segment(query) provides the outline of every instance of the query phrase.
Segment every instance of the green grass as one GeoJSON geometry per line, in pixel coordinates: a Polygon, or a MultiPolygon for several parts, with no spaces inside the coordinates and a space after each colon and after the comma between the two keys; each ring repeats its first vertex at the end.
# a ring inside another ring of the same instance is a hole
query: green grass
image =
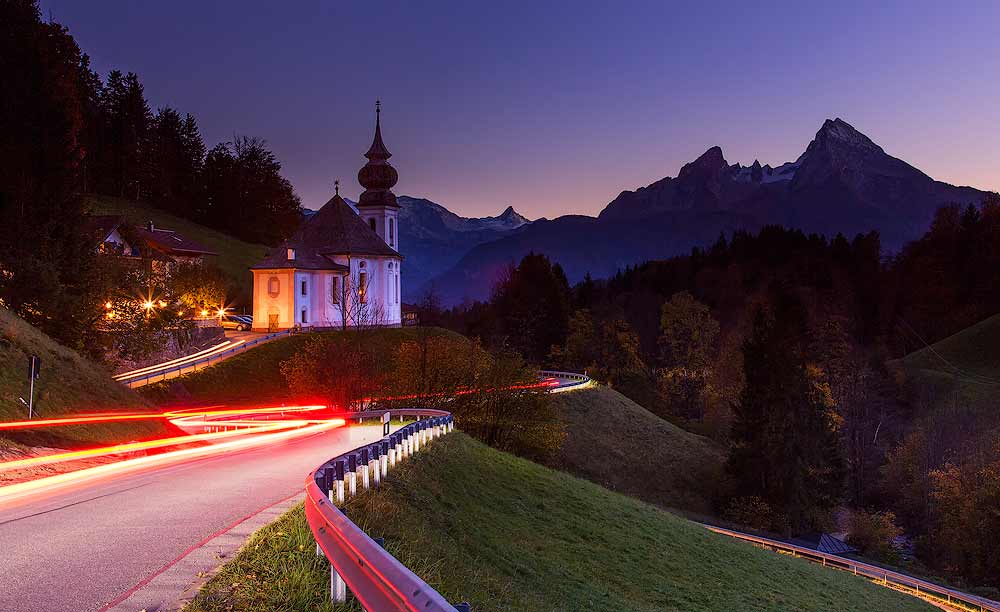
{"type": "MultiPolygon", "coordinates": [[[[260,402],[290,401],[290,392],[286,381],[280,370],[281,363],[303,348],[306,343],[315,338],[334,337],[344,332],[330,331],[295,335],[274,340],[223,361],[216,365],[171,380],[142,387],[138,391],[156,403],[167,403],[191,401],[236,403],[245,401],[260,402]]],[[[416,340],[420,333],[459,336],[453,332],[437,328],[410,328],[389,328],[366,331],[379,354],[389,357],[400,343],[409,340],[416,340]]]]}
{"type": "Polygon", "coordinates": [[[263,258],[267,250],[267,246],[245,242],[219,231],[214,230],[155,208],[150,205],[107,196],[88,196],[88,204],[94,214],[112,214],[123,215],[131,224],[142,225],[151,220],[156,226],[177,231],[218,253],[217,257],[206,256],[206,260],[215,264],[229,276],[240,291],[242,299],[248,299],[252,294],[252,277],[249,268],[263,258]]]}
{"type": "Polygon", "coordinates": [[[553,462],[554,466],[613,490],[665,507],[677,508],[702,513],[710,512],[713,488],[721,476],[725,458],[723,450],[707,438],[686,431],[660,418],[609,387],[600,386],[582,390],[553,394],[553,400],[566,422],[567,437],[560,452],[553,462]],[[623,461],[630,461],[632,465],[627,471],[619,467],[623,461]]]}
{"type": "MultiPolygon", "coordinates": [[[[0,421],[21,420],[27,418],[27,411],[18,398],[28,396],[27,359],[33,353],[41,358],[40,376],[35,385],[35,408],[39,417],[56,417],[74,413],[116,410],[136,410],[151,409],[152,405],[133,391],[114,381],[108,371],[73,350],[59,344],[6,309],[0,308],[0,421]]],[[[23,444],[71,447],[86,443],[147,437],[161,430],[161,426],[154,423],[134,422],[116,425],[99,424],[47,430],[21,434],[4,434],[9,439],[23,444]]]]}
{"type": "MultiPolygon", "coordinates": [[[[364,494],[348,503],[346,513],[372,536],[386,538],[387,549],[453,602],[469,601],[476,612],[535,610],[540,611],[681,611],[769,610],[808,611],[928,611],[933,608],[918,600],[875,585],[847,573],[827,569],[799,559],[764,551],[707,531],[679,517],[572,476],[493,450],[459,433],[441,439],[392,473],[380,491],[364,494]]],[[[256,534],[234,560],[223,567],[188,607],[186,612],[346,610],[357,607],[332,607],[325,602],[328,591],[328,567],[315,555],[301,506],[256,534]]]]}

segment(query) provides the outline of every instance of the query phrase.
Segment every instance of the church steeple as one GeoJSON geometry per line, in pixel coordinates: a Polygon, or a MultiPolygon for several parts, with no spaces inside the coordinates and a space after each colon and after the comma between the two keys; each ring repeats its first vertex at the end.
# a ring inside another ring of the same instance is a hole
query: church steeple
{"type": "Polygon", "coordinates": [[[381,102],[376,100],[376,121],[375,132],[372,144],[365,156],[369,161],[358,172],[358,181],[365,190],[361,195],[358,203],[358,207],[373,206],[389,206],[398,207],[396,196],[390,191],[399,179],[396,170],[387,162],[391,155],[382,140],[380,122],[381,102]]]}

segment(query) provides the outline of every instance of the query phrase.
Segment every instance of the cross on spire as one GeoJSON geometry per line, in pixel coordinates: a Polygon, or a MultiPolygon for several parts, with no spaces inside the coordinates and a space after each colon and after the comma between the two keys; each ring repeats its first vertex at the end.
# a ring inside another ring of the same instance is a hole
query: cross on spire
{"type": "Polygon", "coordinates": [[[335,195],[339,195],[339,179],[338,179],[334,181],[335,191],[335,195]]]}

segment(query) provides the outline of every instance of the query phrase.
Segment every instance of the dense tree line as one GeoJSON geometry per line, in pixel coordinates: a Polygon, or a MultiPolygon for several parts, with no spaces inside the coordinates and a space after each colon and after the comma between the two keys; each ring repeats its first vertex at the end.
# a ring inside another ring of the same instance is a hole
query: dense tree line
{"type": "Polygon", "coordinates": [[[894,557],[885,539],[905,532],[915,536],[919,558],[932,567],[967,577],[976,584],[997,584],[997,554],[983,540],[958,537],[960,529],[975,534],[992,525],[1000,420],[989,406],[962,398],[946,382],[929,389],[907,378],[893,360],[1000,311],[1000,200],[993,198],[977,208],[942,207],[926,235],[892,256],[883,256],[878,233],[831,239],[777,227],[722,236],[713,246],[682,256],[631,267],[604,281],[587,278],[571,288],[554,271],[559,267],[542,255],[530,254],[501,280],[491,301],[435,313],[436,320],[494,346],[514,347],[538,365],[588,371],[668,420],[711,437],[731,449],[726,480],[718,488],[718,513],[753,527],[792,533],[832,527],[832,510],[844,504],[855,509],[855,540],[875,556],[894,557]]]}
{"type": "Polygon", "coordinates": [[[148,202],[164,210],[252,242],[274,244],[291,234],[301,219],[300,201],[282,174],[280,164],[261,139],[237,137],[207,151],[195,117],[166,106],[152,112],[137,74],[112,71],[102,80],[64,26],[42,21],[36,0],[3,0],[0,4],[0,66],[5,80],[0,92],[0,303],[62,342],[78,348],[94,347],[105,299],[122,280],[94,257],[93,237],[86,234],[86,193],[148,202]]]}

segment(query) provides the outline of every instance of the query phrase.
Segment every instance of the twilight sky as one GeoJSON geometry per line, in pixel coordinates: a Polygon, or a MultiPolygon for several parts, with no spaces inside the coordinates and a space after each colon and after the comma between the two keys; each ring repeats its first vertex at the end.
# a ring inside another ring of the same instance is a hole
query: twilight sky
{"type": "Polygon", "coordinates": [[[230,1],[41,0],[43,13],[68,26],[101,75],[113,68],[139,73],[152,108],[168,105],[197,116],[208,147],[239,134],[266,138],[306,206],[318,209],[332,194],[332,181],[339,177],[349,198],[361,192],[355,177],[371,140],[376,96],[383,100],[383,135],[400,175],[396,194],[427,197],[465,216],[497,214],[509,204],[530,218],[571,213],[596,214],[623,189],[633,189],[669,175],[716,143],[730,162],[778,164],[798,157],[826,118],[842,117],[886,149],[941,181],[1000,190],[1000,2],[902,0],[883,2],[525,2],[303,0],[298,2],[230,1]]]}

